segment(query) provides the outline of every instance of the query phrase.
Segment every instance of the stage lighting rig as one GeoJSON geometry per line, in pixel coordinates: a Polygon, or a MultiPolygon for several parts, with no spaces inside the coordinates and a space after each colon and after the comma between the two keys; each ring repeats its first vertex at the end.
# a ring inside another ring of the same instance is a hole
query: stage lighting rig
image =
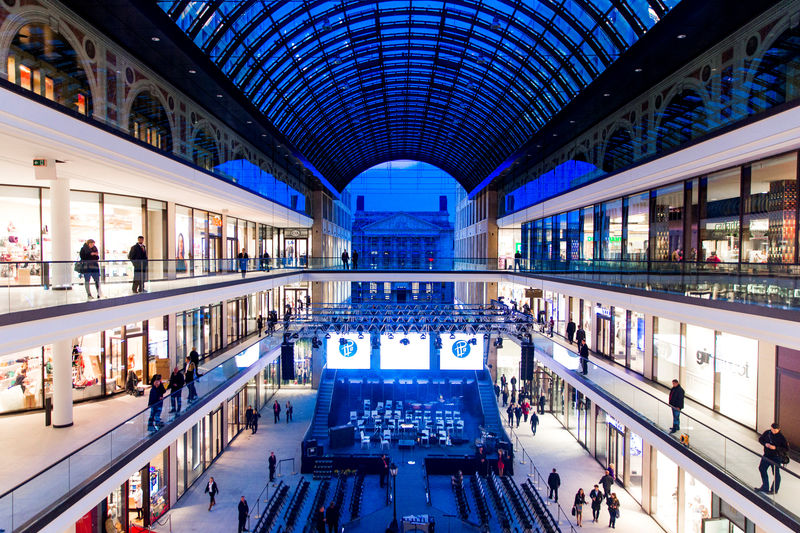
{"type": "Polygon", "coordinates": [[[321,347],[321,343],[319,339],[316,337],[312,337],[312,348],[316,349],[321,347]]]}
{"type": "Polygon", "coordinates": [[[498,337],[494,342],[494,347],[497,348],[502,348],[503,346],[503,342],[502,337],[498,337]]]}
{"type": "Polygon", "coordinates": [[[346,345],[348,344],[348,340],[344,338],[340,338],[339,341],[340,345],[346,345]]]}

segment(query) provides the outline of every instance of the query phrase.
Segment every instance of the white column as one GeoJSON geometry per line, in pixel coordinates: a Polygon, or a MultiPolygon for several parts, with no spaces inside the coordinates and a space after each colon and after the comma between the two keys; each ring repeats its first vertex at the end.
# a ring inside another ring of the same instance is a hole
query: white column
{"type": "Polygon", "coordinates": [[[73,422],[72,372],[71,343],[69,339],[53,342],[53,391],[52,400],[53,404],[52,419],[52,425],[56,428],[72,426],[73,422]]]}
{"type": "Polygon", "coordinates": [[[69,180],[65,178],[52,180],[50,186],[50,209],[51,219],[48,224],[51,236],[52,260],[59,263],[52,263],[50,271],[50,279],[53,289],[70,289],[73,269],[71,262],[75,259],[70,250],[71,241],[70,222],[70,197],[69,180]]]}
{"type": "Polygon", "coordinates": [[[654,343],[654,339],[653,335],[654,331],[654,322],[655,318],[654,315],[649,314],[645,314],[645,342],[644,365],[644,377],[648,379],[653,379],[654,343]]]}

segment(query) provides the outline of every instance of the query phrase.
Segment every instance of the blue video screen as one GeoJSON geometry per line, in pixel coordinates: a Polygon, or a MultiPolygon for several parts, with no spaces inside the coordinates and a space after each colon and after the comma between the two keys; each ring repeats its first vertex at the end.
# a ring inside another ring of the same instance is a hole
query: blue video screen
{"type": "Polygon", "coordinates": [[[331,369],[370,369],[371,349],[369,335],[365,335],[360,340],[357,333],[349,333],[347,334],[331,334],[331,338],[326,340],[327,367],[331,369]]]}
{"type": "Polygon", "coordinates": [[[394,333],[391,339],[387,333],[380,336],[380,369],[430,370],[430,337],[421,338],[421,334],[411,333],[406,335],[402,333],[394,333]]]}
{"type": "Polygon", "coordinates": [[[479,370],[483,369],[484,355],[484,340],[483,335],[473,335],[461,334],[454,334],[452,339],[447,333],[441,336],[442,347],[440,351],[440,370],[479,370]]]}

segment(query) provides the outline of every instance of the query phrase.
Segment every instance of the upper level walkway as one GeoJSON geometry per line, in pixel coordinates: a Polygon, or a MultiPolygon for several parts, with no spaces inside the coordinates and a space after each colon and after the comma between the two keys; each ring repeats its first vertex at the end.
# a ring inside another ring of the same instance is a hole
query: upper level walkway
{"type": "MultiPolygon", "coordinates": [[[[706,483],[711,489],[748,516],[754,517],[756,512],[749,513],[733,500],[748,501],[789,527],[795,530],[800,524],[800,503],[794,495],[800,493],[800,467],[794,462],[781,468],[782,478],[780,492],[770,495],[752,490],[762,484],[758,468],[763,448],[758,442],[759,433],[688,398],[681,414],[681,433],[689,435],[690,443],[687,447],[679,442],[679,434],[669,434],[672,423],[672,412],[668,402],[668,389],[614,363],[602,356],[591,354],[586,377],[579,374],[580,363],[574,346],[561,337],[548,337],[534,332],[533,339],[537,360],[608,411],[610,406],[616,419],[618,411],[624,423],[631,422],[646,428],[654,438],[648,440],[660,450],[676,451],[690,460],[684,462],[693,470],[702,469],[712,474],[714,483],[706,483]],[[723,483],[734,490],[723,491],[719,488],[723,483]]],[[[530,319],[517,312],[515,318],[521,320],[530,319]]]]}

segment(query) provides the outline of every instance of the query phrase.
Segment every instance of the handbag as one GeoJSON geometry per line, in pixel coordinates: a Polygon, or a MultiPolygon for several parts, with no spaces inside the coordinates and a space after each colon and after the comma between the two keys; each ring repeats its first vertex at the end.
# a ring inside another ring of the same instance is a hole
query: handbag
{"type": "Polygon", "coordinates": [[[83,262],[81,261],[77,261],[79,262],[76,262],[73,269],[76,273],[81,274],[85,273],[85,266],[83,262]]]}
{"type": "Polygon", "coordinates": [[[574,505],[571,510],[571,512],[572,516],[576,516],[576,509],[574,505]]]}
{"type": "Polygon", "coordinates": [[[618,507],[616,510],[616,518],[619,518],[620,516],[620,512],[618,507]]]}

